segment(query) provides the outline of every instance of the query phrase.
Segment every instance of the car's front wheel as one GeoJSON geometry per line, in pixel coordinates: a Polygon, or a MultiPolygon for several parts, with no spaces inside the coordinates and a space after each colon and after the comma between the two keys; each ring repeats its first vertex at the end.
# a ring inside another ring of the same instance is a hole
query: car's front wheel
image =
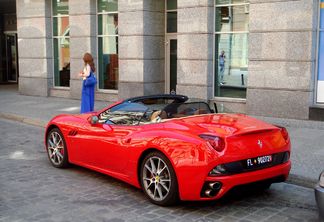
{"type": "Polygon", "coordinates": [[[63,135],[59,129],[58,128],[54,128],[48,133],[47,138],[47,151],[49,159],[53,166],[59,168],[63,168],[68,166],[69,165],[68,160],[68,155],[65,141],[63,135]]]}
{"type": "Polygon", "coordinates": [[[152,152],[146,156],[142,162],[141,167],[140,175],[141,183],[143,189],[147,197],[155,204],[164,206],[171,205],[176,203],[178,199],[178,187],[176,175],[171,163],[166,156],[159,152],[152,152]]]}

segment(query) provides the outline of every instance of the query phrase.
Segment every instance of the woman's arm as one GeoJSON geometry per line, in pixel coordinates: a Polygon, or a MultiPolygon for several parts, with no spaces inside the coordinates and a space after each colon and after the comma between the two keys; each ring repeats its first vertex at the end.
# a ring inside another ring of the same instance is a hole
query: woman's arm
{"type": "Polygon", "coordinates": [[[90,75],[91,69],[90,65],[87,64],[84,68],[83,71],[82,71],[78,74],[84,79],[90,75]]]}
{"type": "Polygon", "coordinates": [[[84,70],[83,75],[84,77],[88,77],[90,75],[91,69],[90,65],[88,64],[87,64],[84,70]]]}

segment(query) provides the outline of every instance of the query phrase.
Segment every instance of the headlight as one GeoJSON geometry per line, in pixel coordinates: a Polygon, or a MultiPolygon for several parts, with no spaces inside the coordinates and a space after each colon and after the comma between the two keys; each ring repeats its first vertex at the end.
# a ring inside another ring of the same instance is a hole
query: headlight
{"type": "Polygon", "coordinates": [[[320,174],[319,181],[319,186],[323,187],[324,189],[324,171],[320,174]]]}

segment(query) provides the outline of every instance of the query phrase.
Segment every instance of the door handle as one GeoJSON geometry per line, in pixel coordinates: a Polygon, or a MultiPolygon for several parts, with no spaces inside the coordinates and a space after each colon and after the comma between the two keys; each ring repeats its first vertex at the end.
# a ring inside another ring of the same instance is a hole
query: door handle
{"type": "Polygon", "coordinates": [[[124,144],[125,143],[130,143],[131,142],[131,138],[127,138],[122,140],[124,144]]]}

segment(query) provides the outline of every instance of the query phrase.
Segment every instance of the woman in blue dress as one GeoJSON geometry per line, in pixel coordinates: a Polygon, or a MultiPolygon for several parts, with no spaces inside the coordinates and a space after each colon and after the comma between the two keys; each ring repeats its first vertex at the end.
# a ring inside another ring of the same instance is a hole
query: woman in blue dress
{"type": "Polygon", "coordinates": [[[85,53],[83,58],[84,64],[83,72],[81,70],[80,75],[83,79],[82,85],[81,106],[81,113],[83,113],[90,112],[94,110],[94,106],[95,88],[97,81],[94,74],[95,70],[95,66],[94,64],[92,55],[89,53],[85,53]]]}

